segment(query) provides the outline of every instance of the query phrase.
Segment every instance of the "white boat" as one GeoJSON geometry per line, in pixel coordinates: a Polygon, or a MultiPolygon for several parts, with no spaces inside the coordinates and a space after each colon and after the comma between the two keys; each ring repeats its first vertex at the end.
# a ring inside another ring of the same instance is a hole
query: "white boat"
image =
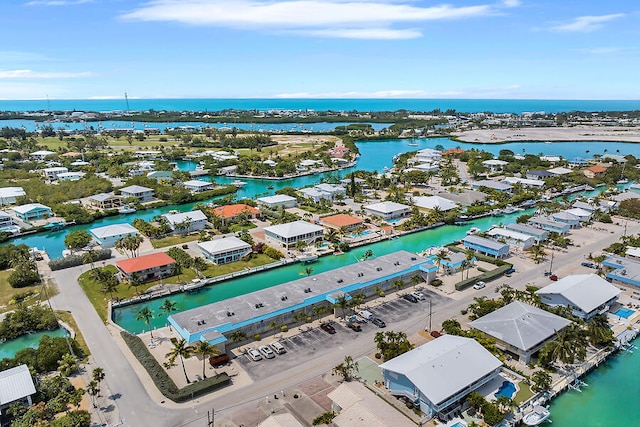
{"type": "Polygon", "coordinates": [[[524,424],[531,426],[536,426],[540,424],[549,418],[550,414],[549,410],[546,408],[538,405],[533,407],[533,411],[528,413],[524,414],[523,419],[524,424]]]}
{"type": "Polygon", "coordinates": [[[304,253],[296,257],[297,260],[301,262],[308,263],[314,262],[318,259],[318,255],[310,253],[304,253]]]}
{"type": "Polygon", "coordinates": [[[480,228],[476,227],[473,227],[467,231],[466,234],[469,235],[474,235],[480,232],[481,231],[480,228]]]}
{"type": "Polygon", "coordinates": [[[414,142],[412,142],[407,144],[410,146],[419,146],[419,144],[414,142]]]}
{"type": "Polygon", "coordinates": [[[523,209],[517,208],[511,205],[507,205],[506,207],[502,209],[502,212],[505,214],[511,214],[519,211],[523,209]]]}
{"type": "Polygon", "coordinates": [[[623,179],[620,179],[615,183],[620,184],[626,184],[630,181],[626,178],[621,178],[623,179]]]}
{"type": "Polygon", "coordinates": [[[238,180],[234,180],[232,183],[235,187],[240,188],[247,184],[247,182],[245,182],[238,180]]]}
{"type": "Polygon", "coordinates": [[[133,207],[129,205],[124,205],[118,209],[118,212],[121,214],[126,214],[135,213],[137,210],[133,207]]]}

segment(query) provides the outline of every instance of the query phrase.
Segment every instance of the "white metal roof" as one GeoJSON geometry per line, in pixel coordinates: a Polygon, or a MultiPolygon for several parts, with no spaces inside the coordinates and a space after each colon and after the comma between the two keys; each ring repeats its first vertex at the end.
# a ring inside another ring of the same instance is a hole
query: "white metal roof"
{"type": "Polygon", "coordinates": [[[521,233],[529,235],[536,237],[542,237],[549,233],[545,230],[539,228],[533,227],[527,225],[516,223],[512,223],[514,224],[509,224],[504,227],[506,228],[521,233]]]}
{"type": "Polygon", "coordinates": [[[125,187],[121,189],[120,188],[120,192],[133,193],[140,193],[144,192],[153,191],[153,189],[137,185],[133,185],[131,186],[125,187]]]}
{"type": "Polygon", "coordinates": [[[184,186],[199,187],[213,186],[213,183],[205,181],[197,180],[191,180],[183,183],[184,186]]]}
{"type": "Polygon", "coordinates": [[[509,229],[503,228],[493,228],[487,232],[487,235],[492,236],[500,236],[504,237],[518,241],[525,242],[535,238],[533,236],[509,229]]]}
{"type": "Polygon", "coordinates": [[[513,187],[509,184],[504,182],[488,180],[481,180],[473,183],[474,186],[479,187],[485,187],[498,190],[511,190],[513,187]]]}
{"type": "Polygon", "coordinates": [[[387,214],[399,211],[404,211],[411,208],[410,206],[395,202],[389,201],[382,202],[373,204],[371,204],[363,207],[369,210],[380,212],[387,214]]]}
{"type": "Polygon", "coordinates": [[[222,252],[226,252],[232,250],[240,249],[251,248],[251,245],[236,237],[232,236],[227,237],[198,243],[198,246],[205,251],[211,254],[216,254],[222,252]]]}
{"type": "Polygon", "coordinates": [[[278,203],[282,203],[291,201],[295,201],[298,200],[294,197],[282,194],[278,194],[278,195],[263,197],[257,198],[257,201],[260,202],[268,204],[278,203]]]}
{"type": "Polygon", "coordinates": [[[111,198],[120,198],[122,197],[113,193],[98,193],[100,194],[96,194],[89,197],[91,200],[100,201],[104,201],[111,198]]]}
{"type": "Polygon", "coordinates": [[[4,405],[34,394],[36,393],[35,387],[31,375],[27,366],[23,364],[0,372],[0,405],[4,405]]]}
{"type": "Polygon", "coordinates": [[[303,220],[299,220],[293,222],[266,227],[265,226],[264,231],[268,231],[276,235],[286,238],[294,237],[310,233],[313,233],[324,230],[323,227],[313,224],[303,220]]]}
{"type": "Polygon", "coordinates": [[[495,250],[500,250],[505,248],[509,248],[509,245],[505,244],[489,239],[478,236],[473,235],[469,235],[463,238],[463,242],[468,242],[468,243],[480,245],[487,248],[495,250]]]}
{"type": "Polygon", "coordinates": [[[452,396],[470,386],[502,365],[500,361],[473,339],[451,335],[444,335],[380,365],[382,369],[403,374],[435,405],[445,401],[452,396]]]}
{"type": "Polygon", "coordinates": [[[188,220],[192,221],[196,221],[207,220],[206,215],[202,211],[198,210],[193,211],[185,212],[174,214],[163,214],[162,216],[167,219],[168,222],[172,224],[177,224],[182,223],[188,220]]]}
{"type": "Polygon", "coordinates": [[[17,213],[23,214],[37,209],[43,209],[50,210],[50,208],[46,206],[39,203],[29,203],[31,204],[27,204],[13,207],[12,210],[17,213]]]}
{"type": "Polygon", "coordinates": [[[571,173],[572,171],[573,170],[561,167],[558,167],[550,169],[547,171],[550,172],[554,174],[555,175],[563,175],[571,173]]]}
{"type": "Polygon", "coordinates": [[[89,230],[96,238],[103,239],[114,236],[133,233],[138,235],[138,230],[130,224],[123,223],[121,224],[114,224],[89,230]]]}
{"type": "Polygon", "coordinates": [[[611,284],[606,280],[595,274],[585,274],[581,275],[570,275],[550,284],[535,293],[541,295],[559,294],[586,313],[589,313],[621,293],[621,290],[611,284]]]}
{"type": "Polygon", "coordinates": [[[27,195],[22,187],[3,187],[1,188],[0,189],[0,197],[17,197],[27,195]]]}
{"type": "Polygon", "coordinates": [[[515,301],[474,321],[469,323],[470,326],[502,341],[514,346],[519,349],[525,351],[532,349],[571,323],[569,320],[519,301],[515,301]]]}
{"type": "Polygon", "coordinates": [[[490,159],[482,162],[483,165],[492,166],[503,166],[508,164],[508,162],[497,159],[490,159]]]}
{"type": "Polygon", "coordinates": [[[439,196],[435,195],[433,196],[422,196],[413,198],[413,202],[416,206],[427,209],[433,209],[437,207],[442,211],[446,211],[457,208],[457,205],[450,200],[439,196]]]}

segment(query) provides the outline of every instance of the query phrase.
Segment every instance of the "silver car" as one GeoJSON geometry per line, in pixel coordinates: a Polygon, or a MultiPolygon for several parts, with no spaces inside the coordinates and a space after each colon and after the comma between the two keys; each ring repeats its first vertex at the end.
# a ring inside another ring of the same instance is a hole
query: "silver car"
{"type": "Polygon", "coordinates": [[[249,349],[247,352],[248,356],[254,361],[258,361],[262,360],[262,358],[261,353],[254,349],[249,349]]]}
{"type": "Polygon", "coordinates": [[[258,349],[262,356],[267,359],[271,359],[275,357],[275,354],[271,348],[265,345],[264,346],[260,346],[259,349],[258,349]]]}

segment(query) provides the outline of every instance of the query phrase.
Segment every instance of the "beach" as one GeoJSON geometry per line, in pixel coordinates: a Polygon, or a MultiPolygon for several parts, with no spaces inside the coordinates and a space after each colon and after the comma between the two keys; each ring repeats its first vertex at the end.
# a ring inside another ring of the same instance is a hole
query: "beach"
{"type": "Polygon", "coordinates": [[[484,143],[498,143],[528,141],[542,141],[546,142],[561,141],[571,142],[592,141],[629,142],[640,142],[640,128],[636,127],[606,126],[577,126],[573,127],[547,127],[525,128],[491,129],[483,129],[451,133],[455,139],[463,142],[484,143]]]}

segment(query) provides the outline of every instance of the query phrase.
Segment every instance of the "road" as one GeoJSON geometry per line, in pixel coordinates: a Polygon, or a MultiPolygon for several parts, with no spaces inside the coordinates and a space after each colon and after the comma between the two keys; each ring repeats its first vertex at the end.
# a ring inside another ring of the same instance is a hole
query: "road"
{"type": "MultiPolygon", "coordinates": [[[[85,266],[51,272],[51,277],[59,285],[60,293],[52,298],[53,309],[71,311],[91,351],[94,364],[105,369],[106,377],[104,389],[108,390],[107,396],[117,396],[110,402],[114,405],[113,409],[100,415],[112,425],[122,419],[126,426],[150,425],[159,426],[175,426],[206,425],[206,412],[216,407],[216,413],[227,414],[242,405],[291,388],[304,381],[321,376],[343,361],[347,354],[356,359],[374,351],[373,336],[376,330],[368,329],[340,347],[338,351],[332,351],[297,366],[295,370],[286,370],[242,388],[231,390],[221,395],[204,396],[191,402],[180,405],[165,401],[153,387],[147,375],[139,366],[132,366],[121,348],[120,337],[113,337],[93,308],[77,281],[80,274],[89,268],[85,266]],[[144,385],[152,389],[150,395],[144,385]]],[[[523,289],[530,284],[541,286],[550,282],[543,274],[549,267],[548,261],[538,265],[515,258],[513,262],[522,267],[511,278],[492,282],[480,291],[469,289],[456,296],[455,300],[433,308],[432,321],[434,329],[446,319],[461,318],[460,310],[468,306],[478,296],[495,297],[495,287],[506,282],[516,289],[523,289]]],[[[588,253],[596,253],[620,239],[621,233],[598,232],[602,235],[590,243],[554,254],[554,272],[561,277],[575,273],[586,274],[594,271],[579,265],[588,253]]],[[[427,313],[420,314],[389,326],[394,330],[404,331],[410,336],[425,327],[427,313]]],[[[636,234],[640,232],[640,223],[628,221],[627,234],[636,234]]]]}

